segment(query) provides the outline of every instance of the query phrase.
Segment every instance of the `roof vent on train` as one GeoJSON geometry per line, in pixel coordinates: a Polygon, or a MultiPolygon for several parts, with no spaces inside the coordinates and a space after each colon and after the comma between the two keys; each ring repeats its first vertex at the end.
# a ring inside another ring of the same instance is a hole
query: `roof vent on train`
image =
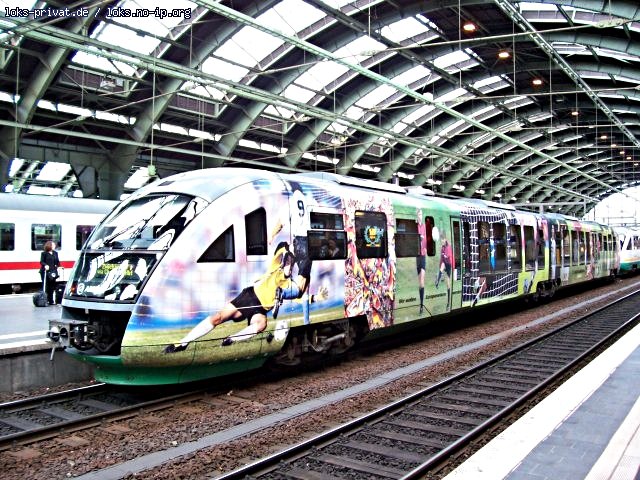
{"type": "Polygon", "coordinates": [[[405,187],[406,192],[410,194],[428,196],[435,196],[435,192],[433,190],[429,189],[419,186],[408,186],[410,187],[405,187]]]}

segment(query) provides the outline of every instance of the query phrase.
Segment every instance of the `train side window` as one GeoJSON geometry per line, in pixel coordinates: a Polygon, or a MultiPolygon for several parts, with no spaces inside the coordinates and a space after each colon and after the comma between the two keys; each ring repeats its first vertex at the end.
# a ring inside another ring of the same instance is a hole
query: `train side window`
{"type": "Polygon", "coordinates": [[[358,258],[362,259],[369,258],[383,258],[387,256],[387,240],[386,215],[380,212],[360,211],[355,211],[355,218],[356,247],[358,258]]]}
{"type": "Polygon", "coordinates": [[[581,264],[585,264],[586,250],[586,233],[584,232],[579,232],[579,236],[578,237],[580,242],[579,249],[579,263],[581,264]]]}
{"type": "Polygon", "coordinates": [[[572,255],[572,264],[576,265],[579,264],[580,259],[579,250],[579,242],[578,238],[579,232],[577,232],[571,231],[571,235],[572,255]]]}
{"type": "Polygon", "coordinates": [[[418,230],[418,225],[415,220],[397,219],[396,224],[395,243],[396,253],[396,257],[415,257],[420,256],[420,236],[418,230]]]}
{"type": "Polygon", "coordinates": [[[542,229],[538,229],[537,246],[537,256],[538,264],[541,269],[544,264],[545,260],[545,245],[544,232],[542,229]]]}
{"type": "Polygon", "coordinates": [[[535,262],[537,258],[537,251],[534,236],[534,230],[533,226],[524,225],[525,251],[525,260],[526,270],[533,270],[535,266],[535,262]]]}
{"type": "Polygon", "coordinates": [[[31,249],[37,251],[42,250],[47,241],[52,241],[56,243],[59,250],[62,246],[61,239],[61,225],[57,224],[32,224],[31,229],[31,249]]]}
{"type": "Polygon", "coordinates": [[[198,260],[198,263],[211,262],[235,262],[234,234],[234,230],[232,225],[216,239],[205,251],[198,260]]]}
{"type": "Polygon", "coordinates": [[[81,250],[87,239],[93,230],[96,225],[76,225],[76,250],[81,250]]]}
{"type": "Polygon", "coordinates": [[[609,247],[610,237],[608,234],[603,236],[605,237],[603,239],[601,235],[600,243],[601,242],[602,249],[607,252],[609,251],[609,247]]]}
{"type": "Polygon", "coordinates": [[[15,224],[11,223],[0,223],[0,251],[13,251],[15,248],[15,224]]]}
{"type": "Polygon", "coordinates": [[[429,216],[425,216],[425,226],[426,246],[427,256],[435,256],[436,251],[435,242],[433,235],[433,229],[435,225],[434,217],[429,216]]]}
{"type": "Polygon", "coordinates": [[[267,232],[266,213],[264,208],[259,208],[245,216],[246,242],[246,255],[267,255],[267,232]]]}
{"type": "Polygon", "coordinates": [[[510,249],[509,251],[509,255],[511,263],[511,268],[515,270],[521,270],[521,257],[522,251],[521,244],[521,230],[520,225],[509,225],[509,234],[508,241],[510,249]]]}
{"type": "Polygon", "coordinates": [[[311,230],[307,231],[308,250],[309,258],[314,259],[337,260],[346,258],[346,233],[344,229],[343,215],[341,214],[314,212],[310,212],[310,222],[311,230]]]}
{"type": "Polygon", "coordinates": [[[479,262],[478,268],[480,272],[490,272],[490,230],[488,222],[477,222],[478,240],[479,262]]]}
{"type": "Polygon", "coordinates": [[[571,236],[569,231],[565,225],[561,226],[562,238],[563,252],[563,256],[565,260],[565,264],[568,264],[571,256],[571,236]]]}
{"type": "Polygon", "coordinates": [[[562,239],[560,230],[556,229],[555,228],[554,237],[555,247],[555,251],[553,252],[550,251],[550,255],[555,256],[555,261],[556,265],[560,265],[562,261],[561,256],[561,245],[562,239]]]}
{"type": "Polygon", "coordinates": [[[495,271],[507,271],[506,252],[506,225],[503,223],[494,223],[491,225],[492,229],[492,234],[494,245],[494,251],[495,271]]]}

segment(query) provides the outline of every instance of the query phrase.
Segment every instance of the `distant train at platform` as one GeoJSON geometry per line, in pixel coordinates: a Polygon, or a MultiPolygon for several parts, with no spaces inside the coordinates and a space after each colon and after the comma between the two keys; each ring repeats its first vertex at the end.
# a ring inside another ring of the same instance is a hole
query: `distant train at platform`
{"type": "Polygon", "coordinates": [[[621,274],[637,273],[640,268],[640,229],[636,229],[621,227],[616,227],[615,229],[619,237],[620,249],[620,266],[619,270],[621,274]]]}
{"type": "Polygon", "coordinates": [[[454,318],[451,314],[465,311],[474,315],[479,307],[515,299],[550,297],[562,287],[616,276],[620,263],[618,235],[610,226],[560,215],[520,211],[508,205],[470,199],[439,198],[419,189],[326,173],[281,174],[251,169],[221,168],[187,172],[162,179],[144,187],[119,204],[89,236],[67,282],[60,319],[50,322],[49,338],[77,359],[94,365],[96,380],[118,384],[143,385],[180,383],[222,376],[260,367],[267,361],[282,365],[296,364],[311,356],[342,354],[362,340],[393,334],[409,326],[424,328],[432,319],[454,318]]]}
{"type": "Polygon", "coordinates": [[[40,255],[46,242],[50,240],[56,242],[61,265],[60,274],[63,281],[74,264],[85,241],[93,229],[118,202],[94,199],[73,198],[7,193],[0,195],[0,210],[3,214],[0,218],[0,289],[6,292],[12,291],[19,292],[27,285],[38,285],[41,281],[39,274],[40,255]]]}

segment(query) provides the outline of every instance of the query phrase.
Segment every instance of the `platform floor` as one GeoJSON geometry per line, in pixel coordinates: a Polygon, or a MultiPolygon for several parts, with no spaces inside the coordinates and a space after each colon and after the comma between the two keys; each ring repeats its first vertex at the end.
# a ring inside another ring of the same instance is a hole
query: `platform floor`
{"type": "Polygon", "coordinates": [[[46,335],[49,325],[49,320],[60,317],[60,306],[56,305],[38,308],[33,305],[31,294],[0,295],[0,350],[4,352],[13,350],[21,347],[27,349],[33,346],[46,346],[46,335]]]}
{"type": "Polygon", "coordinates": [[[640,480],[640,326],[637,326],[593,361],[447,476],[444,480],[606,480],[640,480]]]}

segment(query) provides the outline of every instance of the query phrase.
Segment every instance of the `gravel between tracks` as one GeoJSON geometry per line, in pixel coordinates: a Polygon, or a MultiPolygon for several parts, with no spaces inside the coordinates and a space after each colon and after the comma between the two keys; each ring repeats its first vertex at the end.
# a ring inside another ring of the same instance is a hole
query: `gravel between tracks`
{"type": "MultiPolygon", "coordinates": [[[[640,282],[637,277],[616,280],[611,284],[534,308],[444,334],[384,352],[271,383],[228,393],[223,403],[213,397],[211,402],[201,402],[119,422],[11,451],[0,452],[0,469],[5,480],[70,478],[194,440],[298,403],[340,390],[386,372],[518,326],[605,293],[621,296],[620,288],[640,282]]],[[[128,477],[150,479],[186,479],[211,478],[212,474],[231,470],[304,438],[312,436],[347,419],[354,418],[465,368],[527,339],[535,337],[555,327],[596,308],[603,301],[538,326],[527,329],[485,348],[440,364],[371,392],[366,393],[250,436],[232,442],[222,447],[209,448],[181,458],[177,461],[128,477]]]]}

